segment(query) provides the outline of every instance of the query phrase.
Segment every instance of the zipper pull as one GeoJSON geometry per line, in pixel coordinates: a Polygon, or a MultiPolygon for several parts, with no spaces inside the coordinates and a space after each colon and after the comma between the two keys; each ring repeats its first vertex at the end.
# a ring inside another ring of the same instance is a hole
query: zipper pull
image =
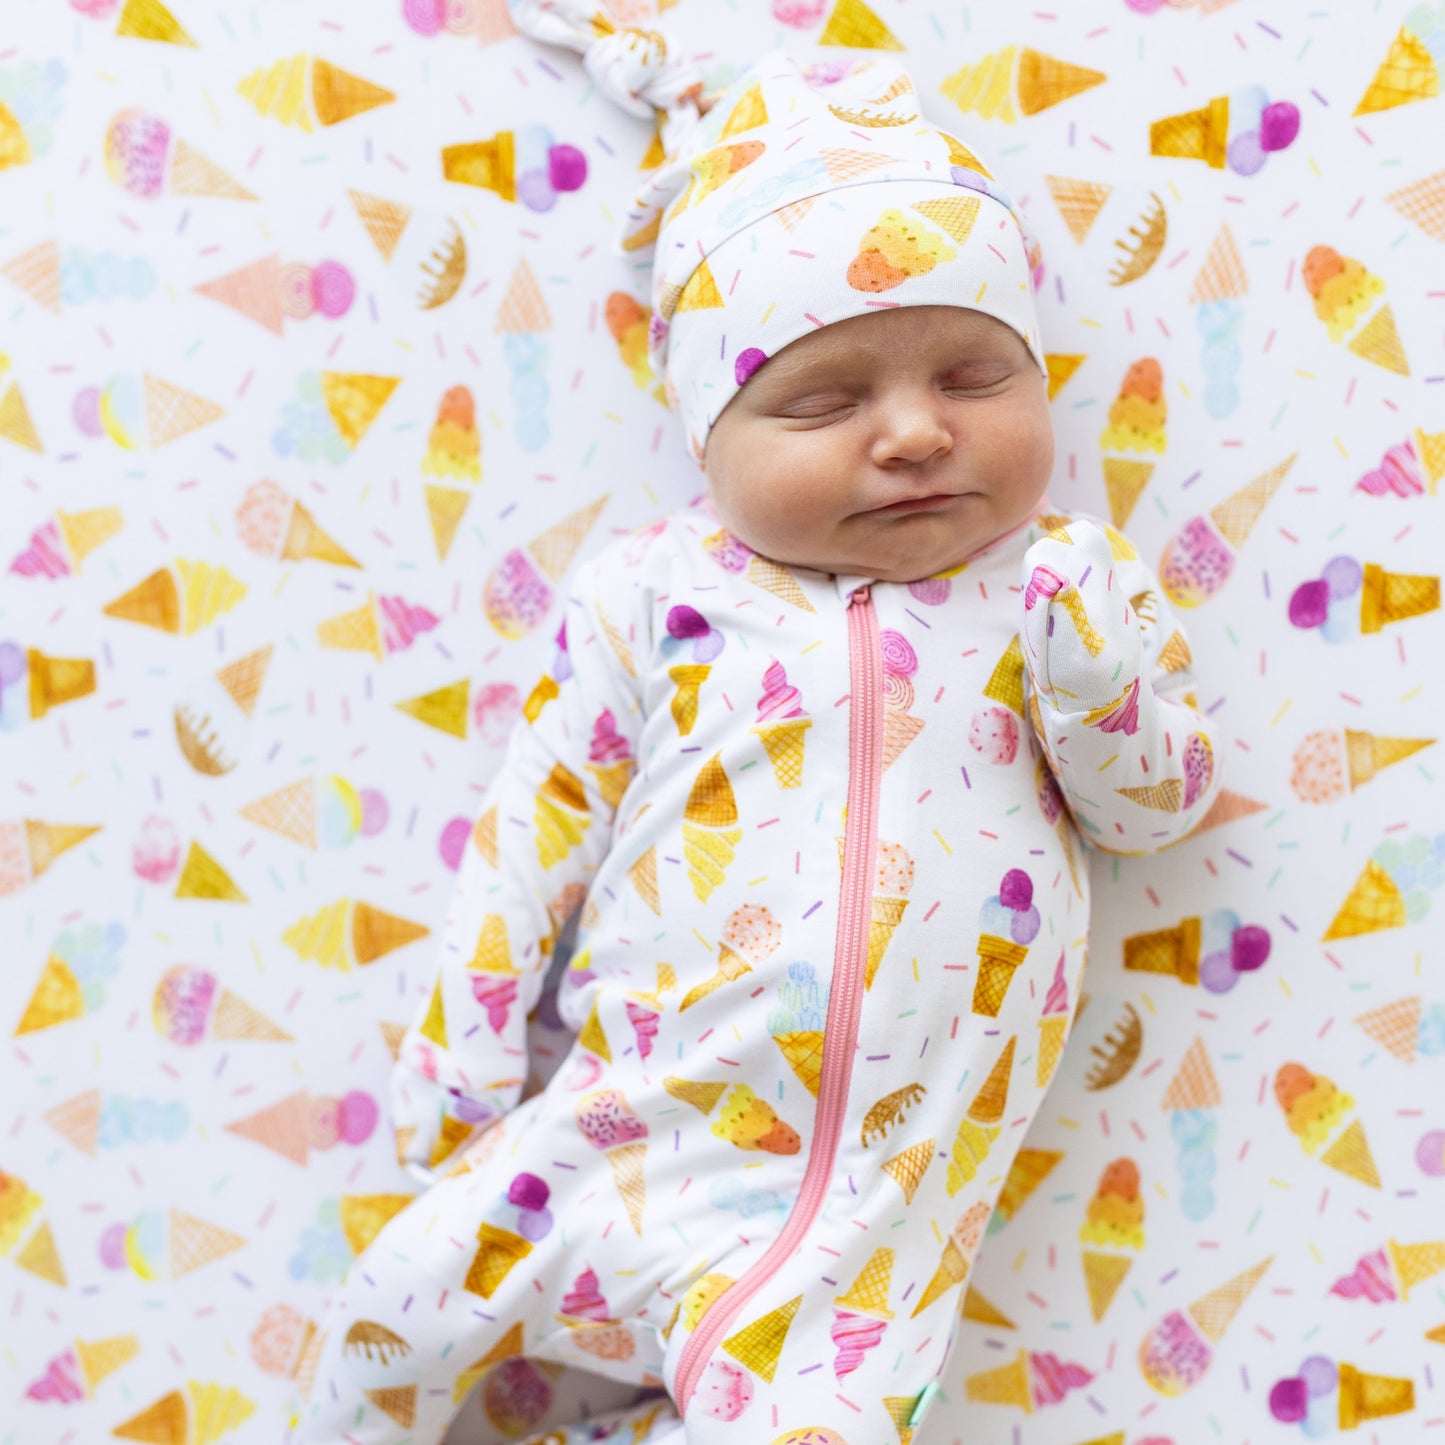
{"type": "Polygon", "coordinates": [[[851,606],[856,603],[861,603],[868,602],[871,596],[869,586],[864,585],[855,589],[849,594],[848,601],[848,605],[851,606]]]}

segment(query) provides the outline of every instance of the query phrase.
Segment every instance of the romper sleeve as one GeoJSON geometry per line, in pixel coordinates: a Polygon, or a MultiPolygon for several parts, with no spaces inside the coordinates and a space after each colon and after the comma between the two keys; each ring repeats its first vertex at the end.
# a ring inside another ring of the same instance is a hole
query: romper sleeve
{"type": "Polygon", "coordinates": [[[1029,716],[1081,836],[1101,851],[1123,854],[1153,853],[1183,839],[1201,822],[1215,800],[1220,784],[1222,737],[1216,725],[1199,710],[1194,693],[1189,642],[1158,581],[1131,543],[1111,526],[1075,519],[1035,542],[1023,557],[1023,643],[1029,716]]]}
{"type": "Polygon", "coordinates": [[[639,594],[631,577],[613,578],[605,555],[576,569],[564,619],[556,676],[544,675],[528,699],[471,832],[442,934],[436,979],[402,1040],[391,1085],[398,1159],[416,1177],[429,1183],[442,1162],[518,1103],[527,1075],[526,1018],[540,994],[556,937],[578,905],[610,846],[616,809],[634,773],[642,716],[634,652],[644,648],[626,599],[639,594]]]}

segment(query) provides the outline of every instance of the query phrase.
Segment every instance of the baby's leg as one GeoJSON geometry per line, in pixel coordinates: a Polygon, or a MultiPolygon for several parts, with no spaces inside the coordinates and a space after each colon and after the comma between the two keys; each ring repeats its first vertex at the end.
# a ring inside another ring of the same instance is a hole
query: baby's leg
{"type": "Polygon", "coordinates": [[[497,1193],[496,1165],[442,1179],[395,1217],[356,1261],[322,1321],[315,1377],[294,1440],[312,1445],[438,1445],[476,1380],[501,1360],[533,1351],[538,1342],[558,1332],[555,1291],[538,1287],[538,1281],[564,1275],[570,1254],[556,1225],[533,1240],[485,1221],[497,1193]]]}

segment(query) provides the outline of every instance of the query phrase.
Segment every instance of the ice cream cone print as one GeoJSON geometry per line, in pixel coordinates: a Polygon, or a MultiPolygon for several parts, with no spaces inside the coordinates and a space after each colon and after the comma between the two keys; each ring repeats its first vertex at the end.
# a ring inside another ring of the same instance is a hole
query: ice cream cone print
{"type": "Polygon", "coordinates": [[[313,1106],[308,1092],[304,1089],[290,1095],[278,1102],[224,1126],[227,1132],[249,1140],[303,1167],[308,1163],[310,1150],[312,1146],[313,1106]]]}
{"type": "Polygon", "coordinates": [[[1081,1255],[1092,1315],[1096,1323],[1101,1322],[1111,1303],[1132,1267],[1133,1260],[1125,1256],[1086,1250],[1081,1255]]]}
{"type": "Polygon", "coordinates": [[[1297,454],[1293,454],[1212,508],[1208,517],[1194,517],[1166,545],[1159,567],[1160,580],[1166,594],[1179,606],[1196,607],[1217,593],[1233,572],[1237,554],[1291,467],[1297,454]]]}
{"type": "Polygon", "coordinates": [[[794,1030],[774,1034],[773,1038],[794,1074],[816,1099],[819,1093],[824,1045],[824,1030],[794,1030]]]}
{"type": "Polygon", "coordinates": [[[470,683],[464,678],[453,683],[419,696],[395,703],[397,709],[444,733],[464,740],[467,735],[468,708],[470,683]]]}
{"type": "Polygon", "coordinates": [[[1053,400],[1088,357],[1083,354],[1069,354],[1045,353],[1047,373],[1048,400],[1053,400]]]}
{"type": "Polygon", "coordinates": [[[1339,1136],[1320,1156],[1321,1162],[1371,1188],[1381,1188],[1380,1181],[1363,1126],[1354,1119],[1339,1136]]]}
{"type": "Polygon", "coordinates": [[[759,737],[771,763],[778,786],[782,788],[795,788],[801,785],[804,759],[805,735],[812,724],[811,718],[800,716],[756,726],[752,729],[759,737]]]}
{"type": "Polygon", "coordinates": [[[636,1233],[642,1235],[642,1221],[646,1200],[646,1185],[643,1170],[646,1153],[646,1143],[636,1142],[606,1151],[616,1188],[625,1205],[630,1220],[636,1233]]]}
{"type": "Polygon", "coordinates": [[[1070,233],[1078,244],[1083,244],[1105,202],[1112,193],[1113,187],[1106,184],[1049,175],[1044,178],[1051,195],[1070,233]]]}
{"type": "Polygon", "coordinates": [[[191,840],[173,896],[178,899],[190,899],[244,903],[249,902],[246,894],[238,887],[224,868],[197,841],[191,840]]]}
{"type": "Polygon", "coordinates": [[[87,1157],[95,1157],[98,1150],[102,1095],[98,1089],[90,1089],[47,1111],[43,1116],[47,1124],[87,1157]]]}
{"type": "Polygon", "coordinates": [[[237,93],[251,102],[259,114],[309,133],[319,125],[325,128],[395,100],[394,93],[316,57],[302,53],[254,70],[237,84],[237,93]]]}
{"type": "Polygon", "coordinates": [[[800,1135],[781,1118],[767,1101],[758,1097],[748,1085],[733,1085],[718,1116],[711,1126],[711,1132],[742,1150],[766,1152],[782,1156],[790,1156],[798,1153],[801,1147],[800,1135]]]}
{"type": "Polygon", "coordinates": [[[360,901],[343,899],[299,920],[285,931],[281,937],[302,959],[348,972],[353,965],[365,966],[418,939],[428,936],[430,929],[360,901]]]}
{"type": "Polygon", "coordinates": [[[1336,1414],[1341,1429],[1354,1429],[1366,1421],[1409,1412],[1415,1408],[1414,1384],[1410,1379],[1385,1376],[1362,1372],[1349,1362],[1340,1362],[1338,1366],[1339,1400],[1336,1414]]]}
{"type": "Polygon", "coordinates": [[[1354,1022],[1372,1039],[1405,1064],[1414,1063],[1417,1053],[1419,1028],[1422,1011],[1422,999],[1417,995],[1401,999],[1355,1017],[1354,1022]]]}
{"type": "Polygon", "coordinates": [[[946,1181],[947,1192],[951,1197],[976,1176],[999,1132],[1007,1097],[1017,1038],[1011,1036],[962,1120],[952,1146],[946,1181]]]}
{"type": "Polygon", "coordinates": [[[532,1245],[521,1236],[483,1221],[478,1230],[477,1237],[479,1242],[466,1276],[464,1288],[489,1300],[516,1265],[531,1253],[532,1245]]]}
{"type": "Polygon", "coordinates": [[[1020,1349],[1012,1362],[1005,1365],[969,1375],[965,1380],[965,1396],[969,1401],[1018,1406],[1027,1414],[1032,1412],[1033,1403],[1030,1387],[1027,1351],[1020,1349]]]}
{"type": "Polygon", "coordinates": [[[400,382],[400,377],[341,372],[321,371],[322,396],[325,406],[342,439],[349,448],[355,450],[400,382]]]}
{"type": "Polygon", "coordinates": [[[988,1233],[997,1234],[1023,1207],[1039,1186],[1047,1178],[1064,1155],[1056,1149],[1020,1149],[1013,1158],[988,1224],[988,1233]]]}
{"type": "Polygon", "coordinates": [[[247,1242],[243,1237],[210,1222],[173,1208],[168,1213],[169,1233],[169,1269],[172,1278],[180,1278],[244,1247],[247,1242]]]}
{"type": "Polygon", "coordinates": [[[1416,225],[1434,240],[1445,242],[1445,170],[1426,177],[1389,194],[1386,199],[1399,214],[1416,225]]]}
{"type": "Polygon", "coordinates": [[[245,1041],[290,1041],[292,1036],[241,998],[222,988],[211,1024],[211,1036],[216,1039],[245,1041]]]}
{"type": "Polygon", "coordinates": [[[862,0],[835,0],[834,6],[816,43],[820,45],[877,50],[901,51],[904,47],[879,16],[862,0]]]}
{"type": "Polygon", "coordinates": [[[17,1176],[0,1169],[0,1254],[11,1254],[42,1208],[42,1198],[17,1176]]]}
{"type": "Polygon", "coordinates": [[[1410,1290],[1425,1280],[1445,1270],[1445,1241],[1439,1240],[1402,1244],[1390,1238],[1385,1245],[1401,1300],[1408,1300],[1410,1290]]]}
{"type": "Polygon", "coordinates": [[[445,561],[470,501],[470,494],[457,488],[426,484],[424,490],[425,503],[439,560],[445,561]]]}
{"type": "Polygon", "coordinates": [[[0,266],[0,272],[46,311],[58,316],[62,312],[61,249],[58,241],[53,239],[41,243],[0,266]]]}
{"type": "Polygon", "coordinates": [[[859,1367],[868,1351],[877,1347],[893,1314],[887,1305],[895,1252],[891,1247],[875,1250],[849,1290],[834,1299],[834,1319],[829,1333],[838,1350],[833,1367],[835,1375],[839,1380],[859,1367]]]}
{"type": "Polygon", "coordinates": [[[946,78],[941,88],[965,113],[1014,124],[1021,114],[1030,117],[1106,80],[1103,73],[1063,61],[1033,49],[1010,46],[963,67],[946,78]]]}
{"type": "Polygon", "coordinates": [[[950,1236],[947,1240],[938,1266],[909,1317],[915,1318],[946,1292],[963,1281],[968,1271],[968,1261],[959,1244],[950,1236]]]}
{"type": "Polygon", "coordinates": [[[1023,684],[1024,662],[1021,645],[1018,637],[1014,636],[996,664],[982,694],[1007,706],[1021,718],[1025,716],[1023,684]]]}
{"type": "Polygon", "coordinates": [[[791,1325],[802,1303],[800,1295],[753,1321],[721,1342],[720,1348],[765,1381],[772,1382],[791,1325]]]}
{"type": "Polygon", "coordinates": [[[1233,236],[1227,225],[1223,225],[1212,242],[1204,263],[1191,286],[1186,300],[1195,305],[1239,298],[1248,292],[1248,280],[1233,236]]]}
{"type": "Polygon", "coordinates": [[[676,688],[670,703],[670,709],[680,736],[688,736],[696,722],[698,712],[700,687],[710,674],[711,667],[704,664],[683,664],[669,668],[669,675],[676,688]]]}
{"type": "Polygon", "coordinates": [[[1225,165],[1229,123],[1229,101],[1226,95],[1214,98],[1201,108],[1173,115],[1150,124],[1150,150],[1152,155],[1202,160],[1212,168],[1223,169],[1225,165]]]}
{"type": "Polygon", "coordinates": [[[65,962],[51,953],[15,1031],[17,1037],[81,1018],[85,1012],[84,998],[79,982],[65,962]]]}
{"type": "Polygon", "coordinates": [[[690,792],[685,810],[683,828],[684,855],[687,861],[689,877],[698,900],[705,903],[725,879],[725,871],[742,836],[733,790],[721,763],[720,753],[716,753],[700,770],[690,792]]]}
{"type": "Polygon", "coordinates": [[[446,180],[491,191],[507,202],[516,202],[515,136],[511,130],[501,130],[488,139],[442,147],[443,176],[446,180]]]}
{"type": "Polygon", "coordinates": [[[591,820],[582,782],[562,764],[558,762],[535,795],[534,819],[537,827],[537,846],[539,860],[544,868],[550,868],[563,859],[581,842],[591,820]]]}
{"type": "Polygon", "coordinates": [[[97,1387],[100,1383],[140,1354],[140,1342],[136,1334],[123,1334],[90,1342],[75,1340],[74,1351],[89,1395],[94,1396],[97,1387]]]}
{"type": "Polygon", "coordinates": [[[1175,977],[1182,983],[1193,986],[1199,983],[1199,964],[1201,921],[1197,916],[1183,920],[1173,928],[1127,938],[1124,942],[1124,966],[1126,970],[1160,973],[1175,977]]]}
{"type": "Polygon", "coordinates": [[[53,518],[33,533],[28,547],[14,558],[10,566],[11,573],[28,577],[57,578],[80,573],[83,559],[120,530],[123,523],[120,508],[112,506],[72,513],[58,510],[53,518]]]}
{"type": "Polygon", "coordinates": [[[1376,633],[1388,624],[1427,614],[1440,608],[1440,582],[1438,577],[1390,572],[1373,563],[1365,563],[1363,571],[1360,614],[1361,633],[1376,633]]]}
{"type": "Polygon", "coordinates": [[[1187,1311],[1206,1338],[1217,1344],[1272,1262],[1272,1256],[1234,1276],[1223,1284],[1205,1294],[1188,1306],[1187,1311]]]}
{"type": "Polygon", "coordinates": [[[180,595],[174,573],[168,569],[159,569],[129,591],[102,608],[105,615],[135,622],[174,634],[180,633],[180,595]]]}
{"type": "Polygon", "coordinates": [[[1364,94],[1353,112],[1355,116],[1375,113],[1421,100],[1440,96],[1440,75],[1436,60],[1421,38],[1407,25],[1402,25],[1364,94]]]}
{"type": "Polygon", "coordinates": [[[1408,921],[1404,899],[1400,889],[1388,872],[1372,860],[1368,860],[1322,938],[1325,942],[1406,926],[1408,921]]]}
{"type": "Polygon", "coordinates": [[[895,1180],[904,1194],[905,1202],[910,1204],[936,1152],[935,1140],[929,1139],[908,1147],[901,1153],[883,1162],[880,1167],[895,1180]]]}
{"type": "Polygon", "coordinates": [[[1014,974],[1027,957],[1027,948],[1009,940],[987,933],[981,935],[978,941],[979,968],[976,977],[972,1003],[972,1012],[994,1018],[998,1016],[1014,974]]]}
{"type": "Polygon", "coordinates": [[[313,515],[299,502],[294,502],[280,555],[282,560],[317,560],[348,567],[357,567],[361,565],[320,526],[313,515]]]}
{"type": "Polygon", "coordinates": [[[922,719],[898,709],[885,708],[883,750],[883,766],[885,771],[912,742],[925,725],[922,719]]]}
{"type": "Polygon", "coordinates": [[[379,1410],[403,1429],[410,1430],[415,1424],[417,1389],[416,1385],[405,1385],[363,1390],[365,1397],[379,1410]]]}
{"type": "Polygon", "coordinates": [[[38,453],[43,452],[44,448],[18,384],[12,381],[0,396],[0,437],[26,449],[38,453]]]}
{"type": "Polygon", "coordinates": [[[1216,1108],[1222,1103],[1222,1095],[1202,1040],[1197,1035],[1187,1050],[1161,1101],[1162,1108],[1168,1111],[1216,1108]]]}
{"type": "Polygon", "coordinates": [[[391,260],[412,212],[411,207],[349,188],[347,194],[372,243],[385,261],[391,260]]]}
{"type": "Polygon", "coordinates": [[[660,896],[657,877],[656,850],[655,846],[649,846],[628,869],[628,877],[644,902],[651,911],[660,916],[660,896]]]}
{"type": "Polygon", "coordinates": [[[367,651],[380,661],[384,656],[374,600],[369,594],[368,600],[359,607],[346,611],[318,624],[317,636],[320,646],[333,649],[367,651]]]}
{"type": "Polygon", "coordinates": [[[180,1391],[174,1391],[157,1400],[145,1409],[115,1427],[110,1433],[120,1439],[144,1442],[148,1445],[187,1445],[190,1426],[186,1398],[180,1391]]]}
{"type": "Polygon", "coordinates": [[[54,824],[32,819],[18,821],[0,822],[0,897],[15,892],[43,874],[59,856],[99,831],[101,826],[54,824]]]}

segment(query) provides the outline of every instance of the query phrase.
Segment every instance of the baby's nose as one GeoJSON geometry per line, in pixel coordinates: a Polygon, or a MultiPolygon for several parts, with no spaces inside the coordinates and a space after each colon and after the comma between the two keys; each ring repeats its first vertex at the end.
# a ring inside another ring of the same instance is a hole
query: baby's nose
{"type": "Polygon", "coordinates": [[[891,460],[918,463],[951,449],[953,438],[942,409],[940,400],[930,394],[906,394],[886,401],[881,408],[874,459],[881,464],[891,460]]]}

